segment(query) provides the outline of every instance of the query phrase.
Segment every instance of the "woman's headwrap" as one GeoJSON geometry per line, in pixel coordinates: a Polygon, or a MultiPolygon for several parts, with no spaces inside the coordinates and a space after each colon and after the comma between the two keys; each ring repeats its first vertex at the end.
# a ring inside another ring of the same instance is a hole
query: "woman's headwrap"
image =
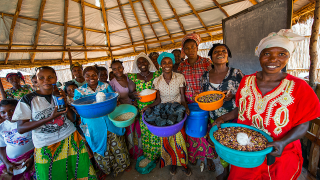
{"type": "Polygon", "coordinates": [[[161,65],[161,61],[166,57],[172,58],[171,59],[174,65],[175,63],[175,59],[174,54],[166,52],[162,52],[164,53],[161,53],[157,59],[158,64],[161,65]]]}
{"type": "Polygon", "coordinates": [[[137,57],[136,55],[134,62],[133,61],[132,73],[140,73],[140,71],[137,65],[137,60],[141,57],[142,57],[148,60],[149,64],[149,70],[150,72],[154,72],[157,71],[157,70],[150,58],[144,53],[140,53],[137,57]]]}
{"type": "Polygon", "coordinates": [[[21,78],[21,79],[24,83],[25,85],[25,79],[21,72],[16,72],[18,73],[8,73],[6,76],[7,81],[9,81],[9,78],[13,76],[17,76],[21,78]]]}
{"type": "Polygon", "coordinates": [[[185,56],[184,49],[184,44],[186,40],[191,39],[195,41],[198,47],[201,41],[201,38],[199,34],[193,33],[190,34],[187,34],[182,40],[181,44],[182,46],[182,50],[181,48],[182,53],[181,56],[183,57],[185,56]]]}
{"type": "Polygon", "coordinates": [[[232,58],[232,55],[230,50],[226,44],[215,43],[214,45],[213,43],[213,47],[209,50],[208,55],[212,61],[212,54],[214,50],[217,46],[222,46],[226,47],[228,53],[228,57],[232,58]]]}
{"type": "Polygon", "coordinates": [[[74,62],[76,63],[73,63],[70,67],[71,72],[73,68],[76,67],[81,67],[79,68],[83,69],[82,65],[78,62],[74,62]]]}
{"type": "Polygon", "coordinates": [[[267,48],[276,47],[280,47],[286,49],[290,54],[291,55],[294,51],[295,48],[294,41],[300,41],[306,39],[304,38],[306,37],[295,34],[291,29],[281,29],[278,33],[274,32],[271,33],[266,37],[261,40],[259,44],[256,48],[255,51],[255,55],[259,57],[262,50],[267,48]]]}

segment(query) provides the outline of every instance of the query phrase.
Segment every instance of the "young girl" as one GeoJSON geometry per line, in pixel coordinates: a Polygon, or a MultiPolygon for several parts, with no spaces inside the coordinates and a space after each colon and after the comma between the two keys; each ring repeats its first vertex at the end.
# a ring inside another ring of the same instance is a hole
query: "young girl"
{"type": "Polygon", "coordinates": [[[108,80],[108,72],[106,68],[101,66],[97,66],[96,64],[95,68],[96,67],[99,73],[98,74],[99,81],[107,83],[109,83],[108,80]]]}
{"type": "Polygon", "coordinates": [[[33,75],[31,78],[32,85],[33,91],[36,91],[37,89],[37,79],[36,75],[33,75]]]}
{"type": "MultiPolygon", "coordinates": [[[[25,95],[32,92],[33,90],[31,86],[30,85],[26,85],[24,79],[25,79],[21,72],[16,72],[18,73],[8,73],[6,76],[7,81],[13,86],[12,88],[5,90],[6,96],[6,98],[11,99],[15,99],[19,100],[25,95]],[[21,80],[23,81],[25,85],[21,85],[21,80]]],[[[0,87],[2,87],[1,85],[0,87]]]]}
{"type": "MultiPolygon", "coordinates": [[[[171,53],[163,52],[158,58],[158,64],[161,64],[163,74],[156,78],[153,82],[154,88],[158,91],[156,100],[151,104],[144,107],[142,111],[146,110],[146,109],[157,105],[161,103],[172,103],[177,102],[182,104],[186,109],[186,113],[189,114],[190,112],[187,105],[184,94],[185,80],[184,76],[182,74],[173,72],[173,66],[175,63],[175,56],[171,53]]],[[[163,167],[168,165],[172,165],[170,169],[170,174],[175,175],[177,171],[177,166],[181,166],[186,175],[189,176],[192,174],[191,170],[187,167],[188,161],[188,157],[186,143],[186,134],[184,129],[183,129],[174,135],[169,137],[160,137],[161,143],[161,161],[160,165],[163,167]]]]}
{"type": "Polygon", "coordinates": [[[69,105],[75,100],[73,100],[74,94],[74,92],[76,88],[77,90],[78,86],[74,81],[69,81],[65,83],[64,90],[67,96],[67,101],[69,105]]]}
{"type": "MultiPolygon", "coordinates": [[[[57,77],[53,68],[47,66],[39,67],[36,72],[39,90],[26,95],[19,102],[12,118],[13,121],[17,121],[18,125],[17,131],[21,134],[32,130],[32,137],[35,148],[35,167],[38,180],[47,179],[96,179],[95,173],[90,163],[88,154],[84,142],[71,121],[74,121],[74,112],[67,106],[66,110],[58,113],[52,98],[53,86],[57,81],[57,77]]],[[[60,93],[64,98],[66,103],[65,93],[60,89],[60,93]]]]}
{"type": "MultiPolygon", "coordinates": [[[[81,117],[82,129],[85,134],[86,140],[94,153],[94,157],[100,168],[106,175],[110,174],[112,170],[115,177],[121,172],[122,172],[130,166],[129,154],[126,146],[124,134],[125,132],[125,128],[121,128],[114,126],[112,122],[109,120],[108,115],[102,117],[96,118],[85,118],[81,117]]],[[[91,95],[95,95],[99,92],[108,93],[114,92],[111,87],[111,86],[98,80],[98,70],[93,66],[88,66],[83,71],[87,84],[84,85],[75,90],[74,100],[87,96],[91,95]]],[[[103,179],[105,175],[101,175],[98,179],[103,179]]]]}
{"type": "Polygon", "coordinates": [[[5,99],[0,102],[0,115],[3,120],[5,120],[0,126],[0,159],[4,163],[0,165],[0,179],[31,180],[35,172],[34,167],[34,156],[33,158],[34,146],[32,140],[32,133],[28,132],[23,134],[17,133],[17,122],[11,120],[18,101],[14,99],[5,99]],[[18,169],[26,167],[26,169],[22,174],[13,175],[13,169],[18,169]]]}
{"type": "Polygon", "coordinates": [[[73,83],[74,81],[78,86],[79,87],[83,85],[86,84],[85,78],[83,76],[83,68],[81,64],[77,62],[73,64],[70,67],[70,68],[72,75],[76,78],[72,79],[73,83]]]}

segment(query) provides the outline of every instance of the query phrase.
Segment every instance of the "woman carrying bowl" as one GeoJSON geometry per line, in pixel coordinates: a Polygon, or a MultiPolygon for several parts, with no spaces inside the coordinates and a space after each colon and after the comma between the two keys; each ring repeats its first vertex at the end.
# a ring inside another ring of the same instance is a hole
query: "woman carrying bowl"
{"type": "MultiPolygon", "coordinates": [[[[182,62],[178,68],[178,72],[181,72],[184,76],[186,81],[185,96],[188,103],[193,103],[196,96],[198,94],[202,91],[201,79],[204,73],[211,70],[211,65],[212,63],[210,59],[201,57],[197,55],[198,47],[200,43],[201,39],[198,34],[192,33],[194,34],[189,34],[185,36],[182,40],[182,51],[186,54],[188,58],[182,62]]],[[[215,153],[205,137],[200,138],[196,138],[188,136],[187,141],[189,160],[192,164],[196,164],[198,158],[202,161],[202,168],[204,165],[205,158],[211,159],[215,157],[215,153]]],[[[210,171],[210,165],[209,168],[210,171]]]]}
{"type": "MultiPolygon", "coordinates": [[[[235,99],[235,95],[239,86],[240,82],[244,75],[241,70],[229,67],[228,58],[232,57],[230,49],[224,44],[214,43],[208,54],[212,61],[212,68],[210,71],[206,71],[202,77],[202,83],[203,91],[222,91],[227,93],[222,107],[216,110],[208,112],[211,120],[208,125],[208,133],[212,127],[213,121],[219,117],[231,111],[236,108],[235,99]]],[[[222,172],[216,172],[217,179],[225,179],[227,175],[228,169],[228,163],[220,159],[222,165],[224,168],[223,175],[222,172]]],[[[208,164],[210,170],[213,171],[215,170],[215,166],[213,162],[209,159],[208,164]]],[[[219,161],[215,161],[220,165],[219,161]]],[[[217,158],[217,155],[216,156],[213,158],[217,158]]]]}
{"type": "Polygon", "coordinates": [[[277,157],[274,164],[268,166],[265,159],[262,165],[254,168],[243,168],[232,166],[229,179],[233,180],[268,179],[284,179],[282,180],[292,179],[296,180],[300,176],[303,162],[300,139],[304,136],[308,129],[310,121],[320,116],[320,106],[319,101],[315,93],[309,85],[303,80],[281,71],[287,64],[295,48],[293,41],[303,40],[305,38],[296,34],[289,29],[282,29],[277,33],[273,32],[263,39],[260,42],[256,49],[255,53],[259,58],[262,71],[249,75],[243,77],[236,95],[236,102],[237,108],[229,113],[217,118],[214,124],[218,125],[234,118],[238,118],[238,123],[253,126],[265,132],[271,136],[274,141],[266,145],[269,147],[273,147],[274,151],[269,154],[277,157]]]}
{"type": "MultiPolygon", "coordinates": [[[[94,157],[100,168],[106,175],[110,174],[112,170],[115,177],[118,173],[122,172],[129,167],[130,161],[128,152],[124,136],[125,128],[121,128],[114,126],[112,122],[109,120],[108,115],[102,117],[96,118],[85,118],[81,117],[81,127],[85,135],[86,140],[94,153],[94,157]]],[[[87,83],[75,90],[74,95],[74,100],[91,95],[95,95],[99,92],[108,93],[114,92],[111,87],[111,86],[98,80],[98,70],[93,66],[89,66],[84,69],[83,74],[87,83]]],[[[100,176],[99,179],[100,179],[104,176],[100,176]]]]}
{"type": "MultiPolygon", "coordinates": [[[[113,89],[115,91],[119,93],[119,102],[122,104],[133,104],[132,100],[129,96],[129,80],[126,74],[124,74],[124,68],[121,61],[117,60],[113,60],[111,64],[112,71],[114,72],[115,78],[111,80],[109,84],[113,89]]],[[[141,132],[139,120],[135,120],[130,126],[126,127],[126,135],[128,146],[128,148],[131,158],[135,159],[135,160],[143,154],[141,140],[141,132]]]]}
{"type": "Polygon", "coordinates": [[[141,138],[143,153],[145,157],[152,161],[159,158],[161,153],[160,148],[160,140],[158,136],[154,136],[148,129],[147,126],[143,123],[142,118],[141,110],[148,105],[153,103],[153,101],[147,102],[143,102],[139,101],[140,97],[139,92],[145,89],[152,89],[152,86],[154,79],[160,76],[162,72],[157,70],[149,57],[143,53],[141,53],[134,59],[132,74],[128,74],[128,78],[130,79],[129,86],[130,91],[129,95],[131,99],[137,99],[138,109],[140,113],[140,118],[141,138]]]}
{"type": "MultiPolygon", "coordinates": [[[[162,75],[156,78],[153,82],[154,87],[157,91],[157,97],[155,101],[151,104],[144,107],[142,111],[157,105],[161,103],[172,103],[177,102],[182,104],[186,109],[186,113],[190,114],[185,98],[184,91],[185,83],[185,79],[182,74],[173,72],[173,66],[175,63],[175,58],[172,53],[162,52],[158,58],[158,63],[162,67],[163,73],[162,75]]],[[[160,164],[161,168],[166,166],[171,165],[170,172],[171,175],[175,175],[177,171],[177,166],[181,166],[186,175],[189,176],[192,174],[191,169],[187,168],[188,160],[187,150],[186,143],[186,134],[184,128],[176,134],[172,136],[168,137],[160,137],[161,143],[161,160],[160,164]]]]}

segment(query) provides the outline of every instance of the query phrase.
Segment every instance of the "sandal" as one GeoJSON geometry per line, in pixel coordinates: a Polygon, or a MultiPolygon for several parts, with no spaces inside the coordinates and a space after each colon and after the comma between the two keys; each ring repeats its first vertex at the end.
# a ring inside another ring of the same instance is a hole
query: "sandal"
{"type": "Polygon", "coordinates": [[[216,170],[216,168],[214,162],[210,159],[208,159],[207,162],[208,170],[212,172],[215,172],[216,170]]]}
{"type": "Polygon", "coordinates": [[[170,173],[171,175],[175,175],[177,172],[177,166],[176,165],[172,165],[170,169],[170,173]]]}
{"type": "Polygon", "coordinates": [[[182,170],[188,178],[190,176],[192,175],[192,172],[190,168],[184,168],[182,165],[182,170]]]}

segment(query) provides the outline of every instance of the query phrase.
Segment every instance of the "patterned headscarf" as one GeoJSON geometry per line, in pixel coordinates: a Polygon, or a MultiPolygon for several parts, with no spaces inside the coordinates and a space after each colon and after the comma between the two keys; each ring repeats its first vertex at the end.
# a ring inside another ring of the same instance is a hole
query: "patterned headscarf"
{"type": "Polygon", "coordinates": [[[174,65],[175,63],[175,59],[174,54],[166,52],[162,52],[164,53],[161,53],[157,59],[158,64],[161,65],[161,61],[166,57],[172,58],[171,59],[174,65]]]}
{"type": "Polygon", "coordinates": [[[290,29],[281,29],[278,33],[274,32],[271,33],[266,37],[261,40],[259,44],[256,48],[255,51],[255,55],[259,57],[262,50],[267,48],[276,47],[280,47],[285,49],[289,51],[290,55],[294,52],[295,46],[293,42],[294,41],[300,41],[305,39],[305,37],[296,34],[290,29]]]}
{"type": "Polygon", "coordinates": [[[198,47],[201,41],[201,38],[199,34],[193,33],[190,34],[188,34],[182,39],[181,46],[182,44],[181,52],[182,50],[181,56],[183,57],[185,56],[184,49],[184,44],[186,40],[191,39],[195,41],[198,47]]]}
{"type": "Polygon", "coordinates": [[[132,73],[140,73],[140,71],[137,65],[137,60],[141,57],[142,57],[148,60],[149,64],[149,70],[150,72],[154,72],[157,71],[157,70],[150,58],[144,53],[140,53],[139,55],[135,57],[135,59],[133,63],[132,73]]]}
{"type": "Polygon", "coordinates": [[[76,63],[73,63],[70,67],[71,72],[73,68],[76,67],[81,67],[79,68],[83,69],[82,65],[78,62],[74,62],[76,63]]]}
{"type": "Polygon", "coordinates": [[[9,82],[9,78],[13,76],[17,76],[21,78],[21,79],[24,83],[25,85],[25,79],[21,72],[16,72],[18,73],[8,73],[6,76],[7,81],[9,82]]]}

